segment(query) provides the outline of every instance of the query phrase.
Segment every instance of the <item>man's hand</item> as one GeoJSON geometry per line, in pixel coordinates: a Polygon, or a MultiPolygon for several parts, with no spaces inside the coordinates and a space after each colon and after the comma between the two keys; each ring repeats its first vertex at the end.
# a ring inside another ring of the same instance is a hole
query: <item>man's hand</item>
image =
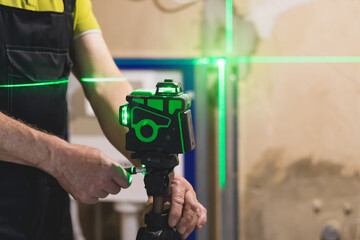
{"type": "Polygon", "coordinates": [[[126,188],[130,186],[132,180],[130,175],[115,161],[96,148],[80,145],[69,144],[69,147],[66,152],[55,154],[53,161],[54,166],[52,174],[58,181],[64,189],[68,192],[77,200],[84,203],[91,204],[97,203],[99,198],[104,198],[111,194],[116,194],[120,192],[121,188],[126,188]]]}
{"type": "Polygon", "coordinates": [[[110,194],[117,194],[123,188],[129,187],[131,180],[131,176],[114,160],[110,158],[96,148],[80,145],[71,144],[57,137],[32,128],[0,112],[0,159],[4,159],[9,162],[21,164],[38,168],[48,173],[57,179],[64,189],[72,195],[76,199],[85,203],[96,203],[99,198],[103,198],[110,194]]]}
{"type": "Polygon", "coordinates": [[[207,221],[207,210],[198,202],[195,191],[189,182],[184,178],[180,176],[175,174],[171,187],[172,193],[170,201],[171,206],[169,216],[169,220],[168,222],[170,226],[176,226],[179,233],[182,235],[183,239],[186,239],[189,234],[195,229],[195,227],[199,230],[204,226],[207,221]]]}
{"type": "MultiPolygon", "coordinates": [[[[191,185],[186,179],[180,176],[175,174],[171,187],[172,193],[170,199],[170,211],[169,215],[168,224],[173,227],[176,227],[178,232],[181,234],[183,239],[186,239],[188,236],[195,228],[199,230],[206,224],[207,220],[207,210],[197,201],[196,194],[191,185]]],[[[150,196],[146,205],[145,213],[151,211],[153,202],[153,197],[150,196]]]]}

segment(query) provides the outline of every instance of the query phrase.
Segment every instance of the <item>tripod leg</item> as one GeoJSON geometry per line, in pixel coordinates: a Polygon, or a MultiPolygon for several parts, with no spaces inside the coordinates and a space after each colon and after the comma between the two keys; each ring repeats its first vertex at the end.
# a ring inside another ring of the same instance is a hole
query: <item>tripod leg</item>
{"type": "Polygon", "coordinates": [[[162,197],[154,197],[153,200],[153,207],[152,211],[156,214],[161,214],[163,213],[164,205],[164,198],[162,197]]]}
{"type": "Polygon", "coordinates": [[[177,232],[175,228],[170,227],[167,223],[168,219],[168,211],[163,212],[165,213],[160,214],[156,214],[153,212],[146,214],[145,219],[147,226],[145,227],[140,228],[137,235],[136,240],[182,240],[182,239],[181,235],[177,232]]]}

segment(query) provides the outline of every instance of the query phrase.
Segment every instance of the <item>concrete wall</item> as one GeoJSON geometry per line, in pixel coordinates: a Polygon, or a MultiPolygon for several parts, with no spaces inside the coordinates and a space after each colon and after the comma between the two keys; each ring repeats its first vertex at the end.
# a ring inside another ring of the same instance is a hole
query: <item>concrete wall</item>
{"type": "MultiPolygon", "coordinates": [[[[360,122],[360,63],[253,63],[248,66],[248,73],[239,84],[240,127],[239,162],[241,171],[239,183],[241,187],[241,239],[252,240],[287,240],[320,239],[320,234],[326,223],[338,228],[342,239],[358,239],[359,211],[360,122]]],[[[359,23],[360,2],[339,0],[295,1],[291,6],[283,1],[269,0],[265,1],[236,1],[236,12],[243,15],[256,27],[259,40],[254,56],[360,56],[360,36],[359,23]]]]}
{"type": "MultiPolygon", "coordinates": [[[[254,63],[241,65],[239,87],[239,166],[240,232],[242,240],[305,240],[319,239],[324,226],[329,225],[336,227],[344,240],[358,239],[359,190],[360,126],[360,63],[254,63]]],[[[263,56],[360,56],[360,2],[352,0],[234,0],[235,21],[241,21],[241,29],[235,29],[234,49],[244,55],[263,56]]],[[[162,0],[150,1],[109,0],[105,1],[93,0],[94,11],[100,23],[106,40],[114,57],[198,57],[204,53],[208,55],[219,54],[213,49],[202,49],[201,29],[204,23],[203,12],[206,2],[198,2],[185,8],[171,1],[162,0]]],[[[206,34],[220,32],[209,44],[223,46],[224,41],[219,27],[206,34]]]]}
{"type": "Polygon", "coordinates": [[[173,1],[161,0],[150,1],[144,0],[93,0],[93,10],[103,31],[104,37],[114,57],[160,58],[173,57],[171,58],[192,57],[196,57],[201,55],[201,26],[202,18],[201,12],[204,4],[201,1],[189,4],[179,4],[173,1]]]}

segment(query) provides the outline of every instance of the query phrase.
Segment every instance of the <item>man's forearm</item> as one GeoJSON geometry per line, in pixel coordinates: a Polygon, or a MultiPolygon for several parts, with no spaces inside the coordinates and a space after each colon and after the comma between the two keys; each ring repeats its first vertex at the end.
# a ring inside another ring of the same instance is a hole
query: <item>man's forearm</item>
{"type": "Polygon", "coordinates": [[[131,93],[132,89],[131,85],[126,81],[123,82],[113,83],[83,83],[88,86],[84,86],[85,93],[90,101],[91,103],[97,118],[104,133],[109,141],[136,166],[139,167],[140,163],[134,160],[130,159],[130,153],[125,148],[125,135],[128,130],[124,127],[119,124],[119,107],[126,103],[125,96],[131,93]]]}
{"type": "MultiPolygon", "coordinates": [[[[123,154],[129,159],[131,154],[125,149],[125,134],[127,129],[119,124],[118,114],[118,110],[120,106],[126,103],[126,95],[132,93],[132,88],[128,81],[110,82],[82,82],[83,89],[87,98],[90,102],[103,131],[110,142],[123,154]]],[[[87,34],[74,41],[73,61],[74,65],[73,71],[76,77],[80,80],[83,78],[116,78],[123,79],[123,75],[117,67],[109,51],[101,34],[91,33],[93,34],[87,34]]],[[[132,161],[135,165],[139,166],[136,161],[132,161]]]]}
{"type": "Polygon", "coordinates": [[[99,198],[103,198],[109,194],[117,194],[121,188],[125,188],[129,186],[131,182],[128,174],[116,161],[108,157],[98,149],[86,146],[71,144],[55,136],[41,132],[11,118],[0,112],[0,160],[31,166],[41,169],[56,178],[61,186],[76,199],[84,203],[96,203],[99,198]]]}
{"type": "Polygon", "coordinates": [[[41,169],[53,175],[54,168],[52,160],[56,149],[65,148],[67,143],[58,137],[47,134],[30,127],[25,124],[10,117],[0,112],[0,160],[36,167],[41,169]]]}

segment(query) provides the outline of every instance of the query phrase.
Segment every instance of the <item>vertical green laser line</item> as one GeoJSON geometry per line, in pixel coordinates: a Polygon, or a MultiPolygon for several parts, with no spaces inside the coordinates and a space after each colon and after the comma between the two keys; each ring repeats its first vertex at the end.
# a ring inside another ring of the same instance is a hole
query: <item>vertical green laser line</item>
{"type": "Polygon", "coordinates": [[[226,0],[226,52],[228,55],[232,55],[233,51],[233,5],[232,0],[226,0]]]}
{"type": "Polygon", "coordinates": [[[219,137],[219,178],[220,188],[224,190],[226,183],[226,98],[225,100],[226,92],[226,77],[225,73],[226,59],[220,59],[217,61],[218,67],[218,105],[219,113],[218,111],[219,119],[218,125],[219,137]]]}

